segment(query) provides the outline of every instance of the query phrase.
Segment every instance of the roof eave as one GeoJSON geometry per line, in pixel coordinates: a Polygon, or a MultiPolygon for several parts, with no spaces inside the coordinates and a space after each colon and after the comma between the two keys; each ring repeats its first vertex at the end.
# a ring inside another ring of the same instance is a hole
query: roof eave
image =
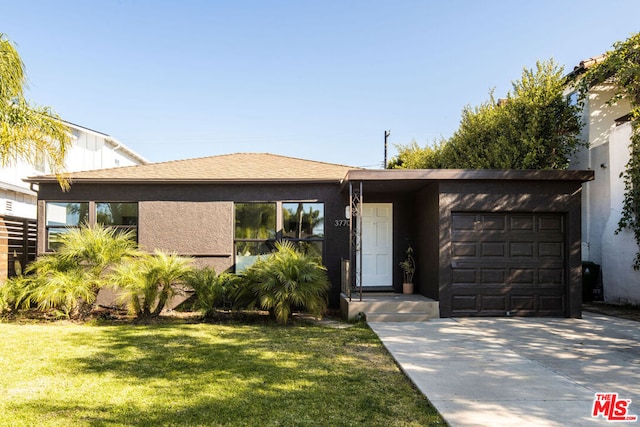
{"type": "Polygon", "coordinates": [[[434,181],[457,180],[494,180],[549,181],[554,180],[587,182],[594,179],[594,172],[590,170],[490,170],[486,169],[480,170],[454,169],[393,169],[391,170],[352,170],[348,172],[342,185],[342,190],[351,181],[392,181],[413,180],[434,181]]]}
{"type": "MultiPolygon", "coordinates": [[[[70,178],[71,184],[147,184],[245,184],[265,184],[276,183],[299,184],[340,184],[343,179],[250,179],[252,180],[244,179],[180,179],[152,178],[144,179],[138,178],[134,179],[126,178],[116,178],[112,179],[106,178],[70,178]]],[[[44,184],[55,183],[59,182],[55,178],[45,177],[30,177],[22,180],[29,183],[44,184]]]]}

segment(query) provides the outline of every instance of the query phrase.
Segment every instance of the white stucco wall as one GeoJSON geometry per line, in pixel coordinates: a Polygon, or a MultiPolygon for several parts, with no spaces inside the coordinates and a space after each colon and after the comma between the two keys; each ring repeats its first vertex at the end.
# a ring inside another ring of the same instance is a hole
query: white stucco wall
{"type": "Polygon", "coordinates": [[[611,106],[605,104],[613,96],[614,87],[603,85],[592,90],[584,110],[585,127],[582,133],[583,138],[589,142],[589,149],[584,149],[576,155],[571,164],[571,169],[592,169],[596,175],[594,181],[583,184],[582,255],[584,261],[591,261],[601,265],[605,301],[640,304],[640,272],[634,271],[631,266],[638,247],[631,232],[626,230],[615,234],[621,214],[624,191],[624,183],[620,175],[629,159],[629,147],[631,132],[631,126],[629,122],[616,126],[615,120],[627,114],[631,110],[627,101],[623,100],[611,106]]]}
{"type": "Polygon", "coordinates": [[[638,247],[630,230],[623,230],[619,233],[615,234],[621,216],[624,197],[624,182],[619,176],[625,170],[625,166],[629,159],[629,145],[631,134],[631,127],[630,122],[615,128],[611,133],[609,140],[609,170],[611,181],[609,216],[602,234],[602,261],[604,297],[606,301],[640,304],[640,271],[634,271],[631,266],[638,247]]]}
{"type": "MultiPolygon", "coordinates": [[[[77,126],[71,124],[72,138],[72,143],[65,160],[67,172],[71,172],[133,165],[142,163],[144,160],[116,141],[112,140],[109,136],[77,126]]],[[[36,193],[30,190],[30,185],[21,180],[26,177],[50,173],[49,169],[45,167],[40,170],[25,162],[20,162],[9,167],[0,168],[0,216],[13,216],[34,219],[36,218],[36,203],[37,197],[36,193]]]]}

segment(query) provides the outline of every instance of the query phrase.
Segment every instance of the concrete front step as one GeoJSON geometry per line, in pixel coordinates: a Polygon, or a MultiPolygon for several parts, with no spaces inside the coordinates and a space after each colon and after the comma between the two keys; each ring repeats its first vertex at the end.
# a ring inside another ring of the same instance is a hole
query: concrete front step
{"type": "Polygon", "coordinates": [[[408,295],[389,293],[364,293],[361,301],[359,297],[352,296],[351,301],[344,293],[341,297],[341,306],[343,317],[352,320],[360,317],[363,312],[367,321],[392,322],[406,322],[425,321],[434,318],[439,318],[439,302],[430,299],[420,295],[408,295]]]}
{"type": "Polygon", "coordinates": [[[365,313],[367,322],[418,322],[427,321],[436,317],[433,313],[369,313],[365,313]]]}

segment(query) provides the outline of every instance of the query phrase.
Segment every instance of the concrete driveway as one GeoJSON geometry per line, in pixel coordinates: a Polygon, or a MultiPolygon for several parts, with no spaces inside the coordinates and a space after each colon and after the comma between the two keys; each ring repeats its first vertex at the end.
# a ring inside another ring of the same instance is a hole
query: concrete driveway
{"type": "MultiPolygon", "coordinates": [[[[482,318],[436,319],[426,322],[398,323],[370,322],[371,326],[406,374],[427,397],[451,426],[576,426],[611,425],[600,409],[597,418],[592,417],[595,393],[618,393],[618,399],[632,399],[627,405],[629,417],[640,414],[640,323],[602,315],[584,313],[582,319],[518,318],[482,318]]],[[[640,425],[640,421],[628,424],[624,422],[616,425],[640,425]]]]}

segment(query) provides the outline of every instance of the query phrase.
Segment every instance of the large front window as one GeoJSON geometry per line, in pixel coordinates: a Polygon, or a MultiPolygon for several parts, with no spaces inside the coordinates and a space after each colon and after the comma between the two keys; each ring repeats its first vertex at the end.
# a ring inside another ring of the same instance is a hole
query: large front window
{"type": "Polygon", "coordinates": [[[323,253],[324,231],[324,204],[316,202],[273,202],[269,203],[235,203],[235,255],[236,272],[241,272],[256,261],[260,257],[267,255],[272,252],[276,241],[281,240],[289,240],[295,242],[303,251],[322,257],[323,253]]]}
{"type": "Polygon", "coordinates": [[[282,233],[283,240],[290,240],[296,242],[300,248],[306,252],[322,257],[323,252],[324,230],[324,203],[318,203],[298,202],[296,203],[282,203],[282,218],[283,222],[282,233]]]}
{"type": "Polygon", "coordinates": [[[60,237],[70,229],[79,227],[80,225],[88,223],[89,219],[89,202],[48,202],[46,205],[46,219],[47,241],[47,248],[54,251],[59,245],[60,237]]]}
{"type": "Polygon", "coordinates": [[[137,238],[138,216],[138,203],[106,202],[46,202],[46,228],[47,250],[56,250],[60,245],[60,237],[71,229],[80,227],[82,225],[93,225],[98,224],[102,226],[115,228],[120,231],[133,230],[133,238],[137,238]]]}
{"type": "Polygon", "coordinates": [[[256,261],[259,257],[270,253],[276,240],[276,203],[235,203],[235,241],[236,263],[236,272],[241,272],[256,261]]]}

